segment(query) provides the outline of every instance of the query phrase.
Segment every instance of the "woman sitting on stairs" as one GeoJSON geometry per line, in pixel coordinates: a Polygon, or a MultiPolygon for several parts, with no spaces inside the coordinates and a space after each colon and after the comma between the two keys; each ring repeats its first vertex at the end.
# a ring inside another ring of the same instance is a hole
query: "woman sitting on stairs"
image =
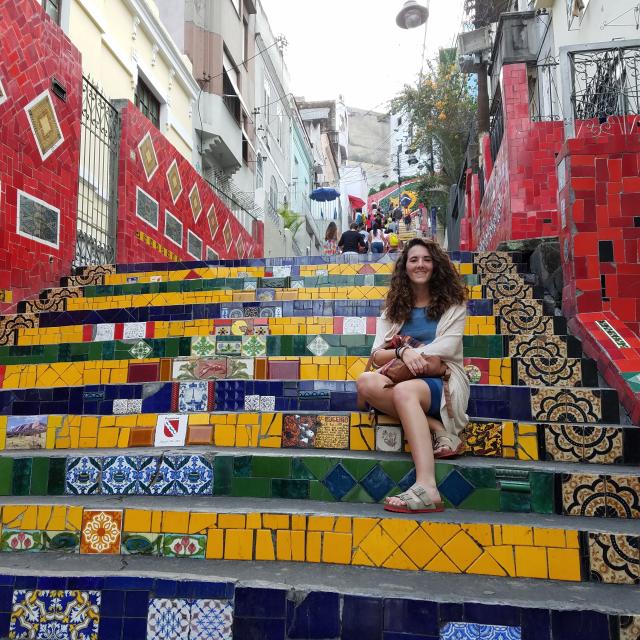
{"type": "Polygon", "coordinates": [[[408,242],[395,264],[383,313],[379,319],[372,354],[373,366],[380,367],[397,357],[401,358],[415,378],[393,385],[390,379],[376,372],[363,373],[357,380],[358,396],[381,413],[400,419],[416,469],[416,482],[410,489],[396,496],[386,498],[384,508],[390,511],[413,513],[442,511],[443,507],[435,480],[434,458],[448,458],[460,454],[464,446],[459,436],[469,420],[466,411],[470,390],[469,380],[463,367],[463,339],[466,317],[466,288],[448,256],[436,242],[416,238],[408,242]],[[449,368],[450,376],[448,384],[449,402],[443,392],[443,378],[421,377],[425,370],[425,362],[421,354],[439,356],[449,368]],[[408,336],[422,344],[415,347],[385,348],[395,335],[408,336]]]}

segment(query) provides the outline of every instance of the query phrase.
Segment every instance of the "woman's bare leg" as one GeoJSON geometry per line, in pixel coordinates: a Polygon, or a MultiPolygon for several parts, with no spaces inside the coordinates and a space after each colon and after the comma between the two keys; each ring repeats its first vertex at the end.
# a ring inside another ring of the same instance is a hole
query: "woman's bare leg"
{"type": "Polygon", "coordinates": [[[357,389],[359,394],[372,406],[384,414],[396,418],[398,418],[393,401],[393,388],[384,388],[384,385],[391,382],[387,377],[375,372],[368,372],[360,375],[357,380],[357,389]]]}
{"type": "MultiPolygon", "coordinates": [[[[426,413],[429,409],[431,397],[429,387],[421,380],[411,380],[395,385],[392,389],[393,402],[397,415],[401,421],[404,434],[410,446],[416,472],[416,483],[424,487],[431,501],[435,502],[441,500],[436,484],[432,440],[426,413]]],[[[397,498],[388,498],[388,503],[398,506],[403,506],[403,501],[397,498]]]]}

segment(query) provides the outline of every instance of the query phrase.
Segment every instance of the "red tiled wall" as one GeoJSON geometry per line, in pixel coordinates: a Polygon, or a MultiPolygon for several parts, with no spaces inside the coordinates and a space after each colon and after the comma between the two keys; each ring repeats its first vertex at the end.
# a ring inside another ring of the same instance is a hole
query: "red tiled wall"
{"type": "Polygon", "coordinates": [[[557,184],[555,169],[555,155],[560,149],[563,139],[563,124],[559,122],[532,122],[529,115],[529,95],[526,64],[513,64],[503,66],[501,82],[505,128],[501,147],[492,167],[490,156],[485,164],[486,189],[477,223],[479,231],[476,235],[474,249],[493,250],[501,241],[552,236],[558,235],[557,184]]]}
{"type": "Polygon", "coordinates": [[[254,223],[254,236],[243,227],[209,185],[161,133],[133,104],[129,103],[122,111],[122,128],[120,154],[118,231],[117,242],[118,263],[165,262],[172,259],[195,260],[187,251],[188,229],[196,234],[203,242],[202,259],[205,259],[207,246],[215,250],[221,259],[244,257],[259,257],[263,255],[263,234],[262,223],[254,223]],[[136,215],[136,202],[137,186],[159,203],[158,230],[136,215]],[[142,162],[138,146],[148,131],[150,133],[159,166],[148,181],[142,162]],[[183,223],[183,236],[182,249],[163,235],[166,209],[183,223]],[[182,183],[182,191],[174,205],[166,174],[175,158],[182,183]],[[194,219],[189,200],[189,194],[194,184],[197,185],[203,207],[198,219],[194,219]],[[212,235],[207,215],[213,205],[217,222],[212,235]],[[225,239],[224,229],[229,224],[228,243],[225,239]],[[237,242],[240,237],[243,245],[239,255],[237,242]]]}
{"type": "MultiPolygon", "coordinates": [[[[59,278],[70,273],[75,247],[75,235],[79,166],[79,150],[82,79],[80,53],[57,26],[44,14],[39,3],[34,0],[13,0],[0,2],[0,81],[8,98],[0,106],[0,290],[12,292],[14,301],[31,296],[45,287],[59,284],[59,278]],[[23,191],[60,210],[59,225],[59,248],[55,248],[17,234],[17,190],[23,191]],[[49,91],[64,140],[62,144],[43,160],[28,121],[24,107],[45,91],[49,91]],[[55,96],[51,90],[53,76],[66,90],[66,102],[55,96]]],[[[0,311],[8,311],[14,305],[0,301],[0,311]]]]}
{"type": "Polygon", "coordinates": [[[560,155],[558,171],[564,172],[566,183],[560,193],[562,220],[561,240],[564,253],[564,287],[563,303],[567,314],[603,311],[611,311],[638,335],[640,331],[640,131],[632,133],[584,137],[569,140],[564,146],[560,155]]]}

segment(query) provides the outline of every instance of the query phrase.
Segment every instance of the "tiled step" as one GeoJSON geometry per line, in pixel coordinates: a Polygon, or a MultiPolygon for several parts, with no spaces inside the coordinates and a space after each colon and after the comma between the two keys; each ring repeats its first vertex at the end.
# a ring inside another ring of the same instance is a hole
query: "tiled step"
{"type": "MultiPolygon", "coordinates": [[[[11,457],[0,456],[0,496],[118,495],[228,496],[279,499],[318,500],[326,502],[379,503],[386,497],[406,490],[415,483],[415,472],[411,458],[381,453],[364,455],[313,450],[284,450],[263,455],[250,450],[237,450],[230,453],[200,446],[184,451],[169,452],[143,448],[136,451],[79,452],[65,456],[12,452],[11,457]]],[[[619,466],[613,473],[607,465],[573,465],[550,463],[496,461],[461,458],[456,461],[436,461],[436,481],[446,508],[479,511],[551,514],[605,518],[640,519],[640,468],[619,466]]]]}
{"type": "MultiPolygon", "coordinates": [[[[266,290],[313,289],[324,289],[334,287],[389,287],[391,274],[369,274],[363,275],[294,276],[280,278],[252,278],[248,277],[230,278],[192,279],[176,281],[141,283],[131,283],[115,285],[91,285],[50,289],[43,291],[38,300],[24,302],[17,308],[21,313],[40,310],[49,310],[49,302],[69,298],[101,298],[127,295],[131,296],[164,293],[185,293],[207,291],[257,291],[258,296],[266,290]]],[[[493,298],[499,296],[539,298],[544,297],[544,290],[525,281],[536,279],[532,277],[525,278],[516,274],[479,274],[462,276],[472,295],[480,288],[482,297],[493,298]]]]}
{"type": "MultiPolygon", "coordinates": [[[[134,273],[105,271],[101,268],[87,267],[86,273],[62,278],[61,288],[91,285],[119,285],[137,283],[172,282],[199,279],[224,278],[247,278],[251,279],[266,278],[334,276],[350,276],[380,274],[389,274],[393,271],[394,263],[391,259],[387,261],[359,263],[353,264],[346,262],[325,263],[312,265],[294,265],[275,267],[248,267],[210,266],[190,269],[168,270],[164,264],[157,265],[158,269],[134,273]]],[[[529,264],[521,262],[504,262],[497,268],[494,264],[481,264],[470,262],[453,262],[460,275],[466,276],[482,273],[495,273],[528,274],[529,264]]]]}
{"type": "MultiPolygon", "coordinates": [[[[392,419],[381,416],[379,426],[372,426],[369,415],[364,413],[338,414],[291,414],[283,419],[282,414],[249,412],[245,413],[186,413],[180,425],[178,443],[188,446],[213,445],[224,450],[230,448],[281,449],[352,452],[400,452],[406,450],[400,426],[392,419]],[[299,424],[311,425],[313,436],[303,441],[295,437],[299,424]],[[331,439],[321,432],[330,424],[331,439]]],[[[475,419],[465,429],[466,448],[464,456],[526,461],[537,460],[614,465],[640,465],[640,430],[630,425],[572,424],[574,425],[475,419]]],[[[134,415],[82,415],[0,416],[0,449],[9,451],[40,450],[96,449],[153,447],[156,440],[156,431],[162,429],[164,414],[141,413],[134,415]]]]}
{"type": "MultiPolygon", "coordinates": [[[[130,343],[107,343],[88,345],[88,349],[50,348],[39,354],[21,356],[0,356],[0,363],[7,360],[10,364],[0,364],[0,389],[20,388],[26,385],[34,387],[124,382],[129,383],[193,380],[306,380],[355,381],[365,369],[370,349],[365,346],[355,346],[330,349],[322,356],[300,356],[284,354],[273,356],[265,355],[264,342],[248,343],[236,357],[226,357],[224,353],[233,353],[229,347],[236,343],[224,343],[210,355],[190,356],[191,346],[189,339],[179,339],[168,345],[158,345],[151,341],[134,341],[130,343]],[[348,352],[348,356],[330,355],[335,351],[348,352]],[[260,350],[262,354],[255,357],[250,356],[260,350]]],[[[592,387],[598,384],[597,370],[594,362],[588,359],[540,358],[464,358],[466,372],[473,384],[539,387],[592,387]]]]}
{"type": "Polygon", "coordinates": [[[639,579],[637,522],[621,520],[608,520],[606,532],[592,526],[598,521],[592,518],[495,513],[488,514],[450,510],[435,514],[396,515],[382,511],[379,505],[334,504],[280,500],[277,504],[272,500],[191,496],[188,505],[177,506],[173,496],[138,497],[67,496],[63,497],[6,497],[2,499],[2,539],[4,551],[45,553],[62,549],[83,555],[104,554],[124,555],[143,552],[173,558],[261,561],[288,561],[380,567],[409,571],[546,579],[572,582],[591,581],[634,585],[639,579]]]}
{"type": "MultiPolygon", "coordinates": [[[[122,413],[157,412],[250,411],[285,411],[290,412],[321,411],[356,411],[355,381],[310,380],[290,381],[258,380],[233,380],[137,383],[125,384],[127,368],[118,369],[118,361],[113,361],[113,369],[101,372],[109,375],[109,383],[100,384],[101,370],[96,370],[94,381],[70,380],[49,365],[40,365],[47,370],[38,375],[34,369],[26,375],[4,380],[5,389],[0,392],[0,415],[32,415],[82,413],[106,415],[122,413]]],[[[617,392],[611,389],[546,387],[540,388],[473,384],[467,413],[474,418],[492,418],[561,423],[586,422],[620,423],[620,414],[617,392]]]]}
{"type": "MultiPolygon", "coordinates": [[[[277,302],[241,302],[214,304],[196,304],[149,306],[93,310],[56,312],[40,312],[36,314],[16,314],[0,318],[0,345],[14,344],[16,333],[28,329],[58,327],[77,325],[119,324],[128,325],[150,322],[192,322],[214,318],[225,320],[256,318],[338,318],[342,317],[379,318],[382,306],[382,300],[342,300],[293,300],[277,302]]],[[[565,317],[553,316],[553,311],[540,301],[505,299],[499,301],[485,300],[470,300],[467,305],[469,316],[495,316],[496,333],[532,335],[567,335],[565,317]]],[[[132,327],[132,331],[139,331],[139,327],[132,327]]]]}
{"type": "MultiPolygon", "coordinates": [[[[633,589],[594,583],[571,584],[546,580],[528,580],[522,590],[523,580],[474,575],[471,581],[463,575],[430,573],[427,581],[421,572],[400,572],[390,569],[284,562],[248,562],[234,561],[182,562],[176,559],[129,555],[124,566],[120,557],[46,553],[30,555],[28,568],[23,567],[24,555],[2,553],[0,593],[4,603],[22,603],[31,596],[37,606],[47,606],[55,592],[65,604],[78,596],[81,603],[100,600],[101,606],[88,627],[101,640],[130,640],[147,637],[148,626],[154,629],[160,620],[187,624],[201,637],[267,638],[320,638],[332,637],[374,639],[412,636],[427,640],[436,640],[443,634],[457,633],[463,639],[499,637],[506,633],[525,640],[538,638],[558,640],[636,640],[640,623],[633,589]]],[[[19,628],[24,616],[0,613],[0,634],[19,628]]]]}

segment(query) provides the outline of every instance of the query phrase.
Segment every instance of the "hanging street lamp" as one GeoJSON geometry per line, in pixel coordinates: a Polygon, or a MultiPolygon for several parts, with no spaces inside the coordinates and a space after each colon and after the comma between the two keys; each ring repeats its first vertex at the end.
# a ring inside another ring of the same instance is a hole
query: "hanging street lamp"
{"type": "Polygon", "coordinates": [[[396,22],[399,27],[405,29],[411,29],[416,28],[426,23],[429,16],[429,11],[428,7],[420,4],[415,0],[407,0],[398,14],[396,18],[396,22]]]}

